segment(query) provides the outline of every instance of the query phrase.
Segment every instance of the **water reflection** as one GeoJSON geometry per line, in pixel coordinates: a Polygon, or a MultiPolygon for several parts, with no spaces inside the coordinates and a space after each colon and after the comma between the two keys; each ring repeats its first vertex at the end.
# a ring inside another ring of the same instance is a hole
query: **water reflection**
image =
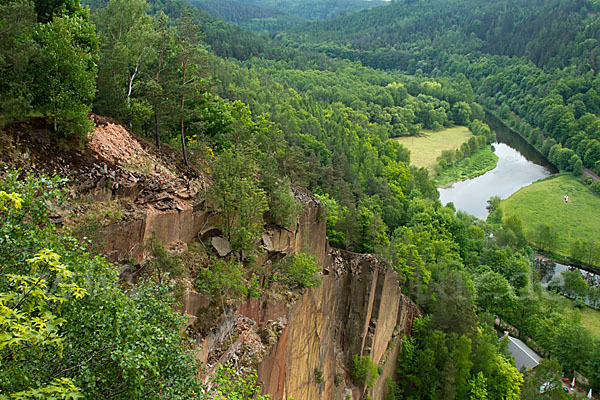
{"type": "Polygon", "coordinates": [[[508,127],[494,115],[486,111],[485,121],[496,133],[498,143],[493,144],[499,159],[496,168],[481,176],[465,181],[454,183],[450,188],[438,188],[442,204],[453,202],[457,210],[461,210],[482,219],[487,218],[488,212],[486,208],[489,197],[496,196],[505,199],[521,188],[530,184],[535,181],[557,172],[554,166],[536,149],[524,140],[519,134],[508,127]]]}
{"type": "Polygon", "coordinates": [[[505,199],[521,188],[549,175],[550,171],[545,167],[528,160],[517,150],[504,143],[495,143],[496,154],[499,159],[496,168],[478,177],[464,181],[455,183],[447,188],[439,188],[440,200],[444,205],[449,202],[453,202],[457,210],[461,210],[484,220],[488,214],[486,207],[488,198],[495,196],[505,199]]]}

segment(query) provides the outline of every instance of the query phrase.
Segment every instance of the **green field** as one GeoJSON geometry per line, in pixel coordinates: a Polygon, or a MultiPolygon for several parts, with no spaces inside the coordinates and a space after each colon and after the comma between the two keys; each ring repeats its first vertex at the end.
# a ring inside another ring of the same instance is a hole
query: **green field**
{"type": "Polygon", "coordinates": [[[582,324],[595,338],[600,339],[600,311],[593,309],[589,307],[584,307],[581,309],[582,319],[582,324]]]}
{"type": "Polygon", "coordinates": [[[448,185],[455,182],[472,178],[479,176],[490,170],[494,169],[497,164],[498,158],[491,149],[489,145],[470,155],[470,156],[459,161],[454,165],[443,170],[435,179],[436,185],[441,186],[448,185]]]}
{"type": "Polygon", "coordinates": [[[570,243],[578,238],[584,240],[591,239],[597,240],[600,236],[600,196],[593,193],[582,183],[572,176],[567,174],[554,176],[541,180],[521,189],[502,202],[500,206],[505,216],[516,215],[520,217],[523,223],[525,234],[530,242],[534,242],[535,229],[541,224],[545,224],[555,229],[557,234],[556,244],[553,252],[566,256],[570,255],[570,243]],[[566,194],[570,197],[567,204],[563,199],[566,194]]]}
{"type": "Polygon", "coordinates": [[[401,137],[395,139],[411,151],[411,164],[420,167],[425,167],[432,173],[437,163],[437,159],[441,154],[443,150],[453,150],[458,148],[473,135],[466,126],[457,126],[434,132],[436,131],[424,130],[419,136],[401,137]]]}

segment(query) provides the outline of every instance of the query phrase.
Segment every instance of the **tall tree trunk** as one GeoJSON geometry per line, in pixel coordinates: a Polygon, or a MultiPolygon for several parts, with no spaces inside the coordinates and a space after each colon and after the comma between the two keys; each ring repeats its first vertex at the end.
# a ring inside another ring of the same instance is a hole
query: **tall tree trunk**
{"type": "Polygon", "coordinates": [[[155,108],[154,112],[155,122],[155,140],[157,148],[160,149],[161,147],[160,137],[159,128],[159,122],[158,113],[156,109],[156,101],[155,103],[155,108]]]}
{"type": "Polygon", "coordinates": [[[185,79],[186,77],[187,57],[183,59],[182,72],[182,91],[180,101],[180,130],[182,151],[183,159],[186,166],[188,165],[187,155],[185,143],[184,128],[184,100],[185,102],[184,88],[186,83],[185,79]]]}
{"type": "MultiPolygon", "coordinates": [[[[188,166],[187,154],[186,149],[184,134],[184,126],[183,117],[180,118],[181,138],[182,152],[184,164],[188,166]]],[[[183,104],[183,95],[181,98],[181,104],[183,104]]]]}
{"type": "Polygon", "coordinates": [[[154,92],[154,108],[155,130],[155,136],[156,146],[160,149],[161,145],[160,138],[159,124],[158,109],[158,93],[160,82],[160,74],[162,66],[162,62],[164,53],[164,46],[161,46],[161,49],[159,55],[158,65],[155,77],[155,82],[156,84],[154,92]]]}

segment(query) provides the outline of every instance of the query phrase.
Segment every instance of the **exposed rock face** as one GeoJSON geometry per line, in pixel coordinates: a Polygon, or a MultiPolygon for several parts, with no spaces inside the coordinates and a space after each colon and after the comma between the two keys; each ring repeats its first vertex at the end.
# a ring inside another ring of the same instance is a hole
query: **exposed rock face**
{"type": "MultiPolygon", "coordinates": [[[[264,393],[271,394],[274,400],[289,399],[301,400],[330,399],[345,399],[347,395],[358,400],[368,394],[372,399],[384,399],[387,391],[386,379],[395,375],[402,336],[410,332],[414,318],[419,315],[418,307],[401,293],[397,274],[376,257],[368,254],[358,254],[329,248],[326,235],[326,226],[321,203],[309,192],[300,188],[293,188],[295,195],[303,204],[304,210],[295,229],[271,227],[263,237],[264,261],[288,254],[308,253],[314,256],[323,268],[323,280],[321,285],[301,293],[271,294],[245,302],[232,314],[222,317],[209,335],[199,339],[198,359],[204,363],[207,374],[220,362],[232,361],[237,365],[240,360],[251,360],[258,368],[258,378],[264,393]],[[356,354],[369,357],[383,372],[370,391],[351,382],[352,357],[356,354]],[[223,347],[224,337],[237,337],[235,343],[223,347]]],[[[202,318],[201,311],[202,296],[188,292],[182,311],[192,317],[202,318]]]]}
{"type": "Polygon", "coordinates": [[[133,258],[139,261],[143,256],[142,246],[154,233],[161,242],[167,245],[171,245],[178,242],[186,243],[192,241],[200,231],[209,221],[210,212],[204,211],[195,211],[191,208],[186,208],[181,211],[177,210],[161,211],[150,210],[144,213],[141,219],[116,224],[104,228],[103,233],[105,240],[105,252],[110,259],[115,261],[133,258]]]}
{"type": "MultiPolygon", "coordinates": [[[[372,255],[355,254],[338,250],[332,250],[326,275],[321,286],[307,291],[291,308],[286,316],[288,323],[278,341],[259,368],[259,377],[265,393],[272,394],[274,399],[343,399],[347,386],[351,386],[349,375],[354,354],[370,356],[374,363],[383,366],[383,372],[369,394],[373,399],[384,399],[386,392],[386,378],[394,375],[402,335],[410,332],[413,320],[419,313],[417,306],[400,292],[396,272],[389,270],[372,255]],[[322,375],[322,382],[318,383],[317,374],[322,375]]],[[[362,388],[354,388],[352,397],[358,399],[363,393],[362,388]]]]}
{"type": "Polygon", "coordinates": [[[263,241],[270,254],[280,252],[289,254],[305,252],[314,255],[323,269],[323,281],[320,286],[306,291],[291,305],[288,299],[257,299],[247,302],[237,312],[256,321],[258,329],[274,321],[285,321],[286,324],[269,353],[259,365],[259,378],[264,392],[272,395],[274,399],[344,399],[348,391],[356,400],[366,393],[363,388],[354,388],[350,378],[353,354],[366,355],[383,368],[383,372],[368,394],[374,399],[384,399],[387,389],[386,378],[394,375],[402,336],[410,332],[414,318],[419,315],[418,307],[401,293],[397,274],[373,255],[352,253],[329,248],[326,236],[326,227],[322,205],[309,191],[294,187],[294,193],[304,206],[304,212],[295,231],[272,229],[263,241]]]}
{"type": "MultiPolygon", "coordinates": [[[[197,319],[215,319],[215,325],[205,337],[199,337],[197,355],[209,372],[219,362],[233,361],[237,365],[257,367],[263,392],[272,395],[275,400],[293,398],[297,400],[344,399],[349,393],[354,400],[367,395],[374,399],[384,399],[387,387],[386,378],[394,375],[402,336],[410,332],[413,320],[419,313],[418,307],[401,293],[397,275],[373,255],[357,254],[329,248],[326,233],[325,212],[319,200],[308,191],[299,187],[292,187],[293,193],[304,209],[295,226],[286,228],[271,226],[263,236],[262,243],[265,253],[261,260],[266,263],[291,254],[307,253],[313,255],[323,270],[323,280],[321,285],[301,293],[268,294],[258,299],[252,299],[224,315],[206,315],[211,302],[191,289],[183,298],[181,310],[190,317],[190,325],[197,319]],[[351,382],[352,358],[355,354],[368,357],[384,371],[370,391],[351,382]]],[[[206,189],[207,179],[170,163],[160,153],[147,151],[123,129],[107,123],[95,131],[91,144],[93,155],[73,155],[61,175],[84,177],[76,182],[73,191],[94,201],[108,201],[115,198],[127,199],[138,212],[136,218],[103,228],[107,254],[112,260],[143,259],[142,246],[153,233],[167,246],[189,242],[196,238],[209,239],[223,257],[231,251],[225,240],[215,237],[220,234],[214,227],[211,213],[195,196],[206,189]]]]}

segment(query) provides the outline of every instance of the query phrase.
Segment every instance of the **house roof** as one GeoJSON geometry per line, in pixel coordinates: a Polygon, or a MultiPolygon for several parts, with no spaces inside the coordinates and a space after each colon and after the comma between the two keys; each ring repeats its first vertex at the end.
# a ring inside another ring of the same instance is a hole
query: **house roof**
{"type": "Polygon", "coordinates": [[[523,367],[527,370],[533,369],[540,363],[541,357],[537,354],[522,341],[509,335],[505,335],[504,337],[508,336],[508,350],[510,354],[514,357],[516,366],[520,371],[523,367]]]}

